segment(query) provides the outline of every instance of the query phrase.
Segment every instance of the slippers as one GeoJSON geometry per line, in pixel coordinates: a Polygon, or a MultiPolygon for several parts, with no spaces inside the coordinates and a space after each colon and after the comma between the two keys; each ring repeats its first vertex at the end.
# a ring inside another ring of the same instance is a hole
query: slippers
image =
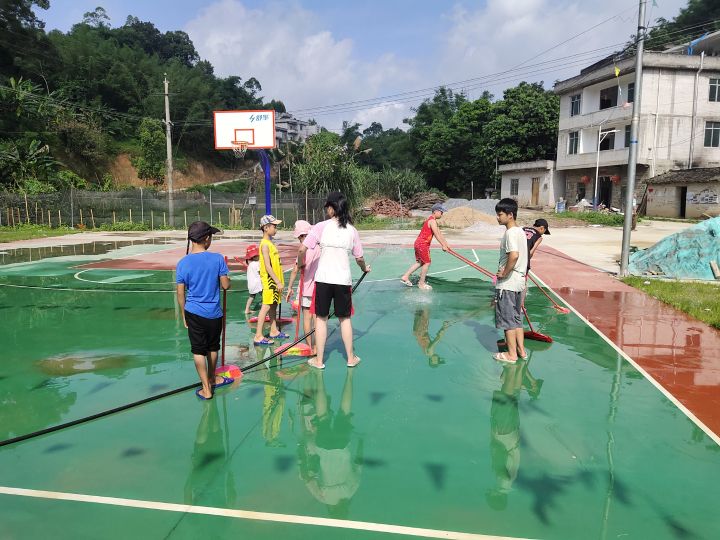
{"type": "Polygon", "coordinates": [[[413,286],[412,282],[408,279],[402,279],[401,277],[401,282],[408,287],[412,287],[413,286]]]}
{"type": "Polygon", "coordinates": [[[323,364],[320,366],[318,366],[312,363],[312,359],[307,361],[307,364],[311,367],[316,369],[321,370],[325,369],[325,364],[323,364]]]}
{"type": "Polygon", "coordinates": [[[274,341],[265,337],[259,341],[253,341],[254,345],[270,345],[274,344],[274,341]]]}
{"type": "Polygon", "coordinates": [[[233,383],[234,379],[229,377],[221,376],[223,380],[221,383],[216,383],[212,385],[212,388],[216,389],[233,383]]]}
{"type": "Polygon", "coordinates": [[[283,332],[280,332],[280,333],[274,336],[270,335],[267,337],[270,339],[286,339],[290,337],[289,335],[283,332]]]}
{"type": "Polygon", "coordinates": [[[355,363],[353,364],[347,363],[347,367],[349,368],[353,368],[357,366],[361,361],[361,358],[357,356],[355,356],[354,359],[355,359],[355,363]]]}
{"type": "Polygon", "coordinates": [[[526,360],[529,358],[529,354],[527,350],[526,349],[524,354],[520,354],[518,351],[518,357],[524,359],[522,360],[526,360]]]}
{"type": "Polygon", "coordinates": [[[433,288],[433,287],[426,283],[424,284],[419,284],[418,287],[419,289],[424,290],[432,290],[433,288]]]}
{"type": "Polygon", "coordinates": [[[515,359],[510,358],[506,352],[501,352],[493,355],[493,358],[498,361],[514,364],[518,361],[515,359]]]}
{"type": "Polygon", "coordinates": [[[204,401],[207,401],[212,399],[213,397],[212,393],[210,397],[204,397],[200,392],[202,391],[202,387],[201,387],[197,389],[195,393],[198,398],[204,401]]]}

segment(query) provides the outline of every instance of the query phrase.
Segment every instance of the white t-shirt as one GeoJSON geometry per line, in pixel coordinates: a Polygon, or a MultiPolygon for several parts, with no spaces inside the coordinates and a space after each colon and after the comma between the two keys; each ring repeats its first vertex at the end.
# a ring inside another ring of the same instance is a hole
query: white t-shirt
{"type": "Polygon", "coordinates": [[[250,261],[247,268],[247,278],[248,290],[250,294],[256,294],[262,291],[262,284],[260,276],[260,265],[259,261],[250,261]]]}
{"type": "Polygon", "coordinates": [[[319,244],[321,250],[315,274],[315,282],[343,285],[352,285],[352,280],[349,261],[350,252],[356,259],[363,256],[363,251],[358,232],[351,224],[347,224],[345,228],[340,227],[337,219],[331,218],[313,226],[303,243],[308,249],[312,249],[319,244]]]}
{"type": "Polygon", "coordinates": [[[512,272],[505,279],[498,279],[496,289],[514,291],[519,292],[525,290],[526,285],[525,276],[528,263],[528,255],[526,235],[522,228],[517,225],[506,230],[501,241],[499,264],[499,268],[504,267],[507,263],[509,253],[514,251],[520,254],[512,272]]]}

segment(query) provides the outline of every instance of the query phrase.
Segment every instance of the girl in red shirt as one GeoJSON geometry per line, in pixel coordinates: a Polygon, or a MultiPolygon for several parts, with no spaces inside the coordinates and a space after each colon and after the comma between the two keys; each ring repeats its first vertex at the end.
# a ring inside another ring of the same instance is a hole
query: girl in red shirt
{"type": "Polygon", "coordinates": [[[440,203],[436,203],[431,209],[432,213],[424,223],[416,240],[414,246],[416,262],[404,273],[400,279],[406,286],[411,287],[412,283],[409,278],[416,270],[421,269],[420,278],[418,284],[419,289],[429,290],[433,288],[426,282],[426,278],[431,262],[430,251],[430,247],[433,237],[436,237],[440,243],[443,251],[447,251],[449,247],[438,227],[436,220],[440,218],[446,210],[440,203]]]}

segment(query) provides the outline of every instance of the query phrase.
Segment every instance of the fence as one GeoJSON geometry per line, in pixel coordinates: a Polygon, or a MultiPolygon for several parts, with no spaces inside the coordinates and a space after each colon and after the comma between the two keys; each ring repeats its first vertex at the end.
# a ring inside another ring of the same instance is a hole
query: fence
{"type": "MultiPolygon", "coordinates": [[[[174,205],[173,220],[170,219],[167,192],[139,189],[110,192],[72,190],[30,195],[6,192],[0,192],[0,226],[18,226],[24,224],[35,224],[53,227],[65,226],[91,229],[112,226],[122,222],[136,224],[153,230],[170,228],[185,229],[192,221],[201,220],[226,228],[255,229],[265,211],[264,194],[232,193],[209,189],[207,193],[193,192],[174,192],[173,197],[174,205]]],[[[275,192],[271,198],[272,213],[291,227],[296,219],[304,219],[312,223],[323,219],[325,197],[303,193],[275,192]]]]}

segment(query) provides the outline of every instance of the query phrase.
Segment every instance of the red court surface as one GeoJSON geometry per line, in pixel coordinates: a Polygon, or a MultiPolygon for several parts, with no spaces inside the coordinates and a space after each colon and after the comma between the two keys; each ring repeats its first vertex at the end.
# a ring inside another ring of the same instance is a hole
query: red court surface
{"type": "Polygon", "coordinates": [[[548,247],[542,247],[533,258],[533,272],[609,339],[613,342],[686,407],[715,434],[720,436],[720,331],[713,328],[619,281],[610,275],[573,259],[558,251],[548,247]]]}

